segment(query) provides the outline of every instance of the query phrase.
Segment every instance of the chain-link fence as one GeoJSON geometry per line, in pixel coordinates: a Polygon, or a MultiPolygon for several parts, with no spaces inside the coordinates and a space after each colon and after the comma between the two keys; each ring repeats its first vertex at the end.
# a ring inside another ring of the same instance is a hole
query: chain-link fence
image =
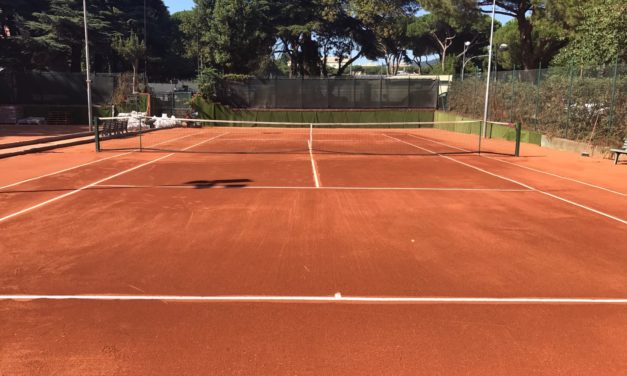
{"type": "MultiPolygon", "coordinates": [[[[489,112],[489,119],[495,121],[521,122],[525,128],[537,131],[547,135],[594,143],[598,145],[619,145],[627,135],[627,65],[614,64],[601,67],[561,67],[524,71],[506,71],[498,72],[491,77],[489,112]]],[[[485,85],[485,76],[467,74],[463,81],[457,76],[450,87],[446,109],[461,114],[481,118],[483,114],[485,85]]]]}
{"type": "MultiPolygon", "coordinates": [[[[27,71],[29,72],[14,72],[8,71],[0,74],[0,104],[30,105],[83,105],[87,104],[85,74],[81,73],[27,71]]],[[[99,73],[92,75],[92,99],[95,104],[107,104],[111,102],[118,74],[111,74],[99,73]]]]}
{"type": "Polygon", "coordinates": [[[221,82],[216,93],[219,102],[235,108],[305,109],[365,109],[388,108],[414,108],[433,109],[437,107],[438,89],[438,81],[431,79],[422,79],[410,77],[353,77],[351,78],[322,78],[318,79],[286,78],[259,79],[253,78],[242,80],[225,80],[221,82]]]}

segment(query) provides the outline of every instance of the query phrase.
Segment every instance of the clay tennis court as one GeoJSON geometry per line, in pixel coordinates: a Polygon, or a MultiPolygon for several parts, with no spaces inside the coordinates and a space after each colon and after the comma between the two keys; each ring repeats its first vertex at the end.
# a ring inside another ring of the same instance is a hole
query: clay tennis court
{"type": "Polygon", "coordinates": [[[433,129],[367,130],[357,137],[346,129],[328,133],[309,146],[305,130],[234,129],[219,127],[209,129],[165,130],[144,135],[144,152],[135,151],[136,138],[106,140],[102,154],[87,145],[0,160],[0,336],[0,369],[9,374],[395,374],[521,374],[622,374],[627,368],[627,169],[609,162],[523,145],[521,158],[511,156],[511,142],[486,139],[482,155],[473,153],[477,137],[433,129]]]}

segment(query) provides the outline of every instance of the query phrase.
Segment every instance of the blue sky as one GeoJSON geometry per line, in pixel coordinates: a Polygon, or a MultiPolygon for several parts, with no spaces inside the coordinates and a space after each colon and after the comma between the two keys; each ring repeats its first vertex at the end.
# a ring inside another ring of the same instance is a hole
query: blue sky
{"type": "Polygon", "coordinates": [[[170,13],[174,13],[183,10],[188,10],[193,8],[194,4],[193,0],[164,0],[165,5],[169,8],[170,13]]]}

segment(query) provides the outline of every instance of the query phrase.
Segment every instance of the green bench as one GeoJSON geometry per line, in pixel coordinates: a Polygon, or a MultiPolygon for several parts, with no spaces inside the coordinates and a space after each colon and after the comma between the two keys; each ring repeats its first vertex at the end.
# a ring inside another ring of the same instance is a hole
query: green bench
{"type": "Polygon", "coordinates": [[[611,149],[611,151],[615,157],[614,158],[614,164],[617,164],[619,160],[619,156],[622,154],[627,154],[627,139],[625,139],[622,149],[611,149]]]}
{"type": "Polygon", "coordinates": [[[102,136],[107,137],[120,136],[124,134],[128,133],[127,124],[127,120],[120,120],[114,119],[116,120],[104,120],[102,124],[102,128],[101,132],[102,136]]]}

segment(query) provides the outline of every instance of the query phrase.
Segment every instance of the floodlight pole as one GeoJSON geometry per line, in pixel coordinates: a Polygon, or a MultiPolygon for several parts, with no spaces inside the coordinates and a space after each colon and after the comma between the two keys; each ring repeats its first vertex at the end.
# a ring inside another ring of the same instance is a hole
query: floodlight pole
{"type": "Polygon", "coordinates": [[[464,79],[464,74],[466,62],[466,53],[468,50],[471,43],[472,42],[466,41],[464,44],[463,55],[462,64],[461,77],[461,81],[465,80],[464,79]]]}
{"type": "Polygon", "coordinates": [[[481,125],[479,140],[479,148],[478,152],[481,153],[481,144],[482,138],[486,136],[487,127],[488,107],[489,102],[490,80],[492,60],[492,52],[493,44],[494,28],[495,16],[496,4],[496,0],[493,0],[492,8],[491,23],[490,37],[488,55],[488,62],[486,84],[485,96],[484,103],[484,108],[483,121],[481,125]]]}
{"type": "Polygon", "coordinates": [[[91,83],[90,66],[90,62],[89,43],[88,36],[87,13],[87,9],[86,0],[83,0],[84,26],[85,35],[86,75],[87,94],[88,110],[88,122],[90,131],[93,130],[92,107],[91,83]]]}

